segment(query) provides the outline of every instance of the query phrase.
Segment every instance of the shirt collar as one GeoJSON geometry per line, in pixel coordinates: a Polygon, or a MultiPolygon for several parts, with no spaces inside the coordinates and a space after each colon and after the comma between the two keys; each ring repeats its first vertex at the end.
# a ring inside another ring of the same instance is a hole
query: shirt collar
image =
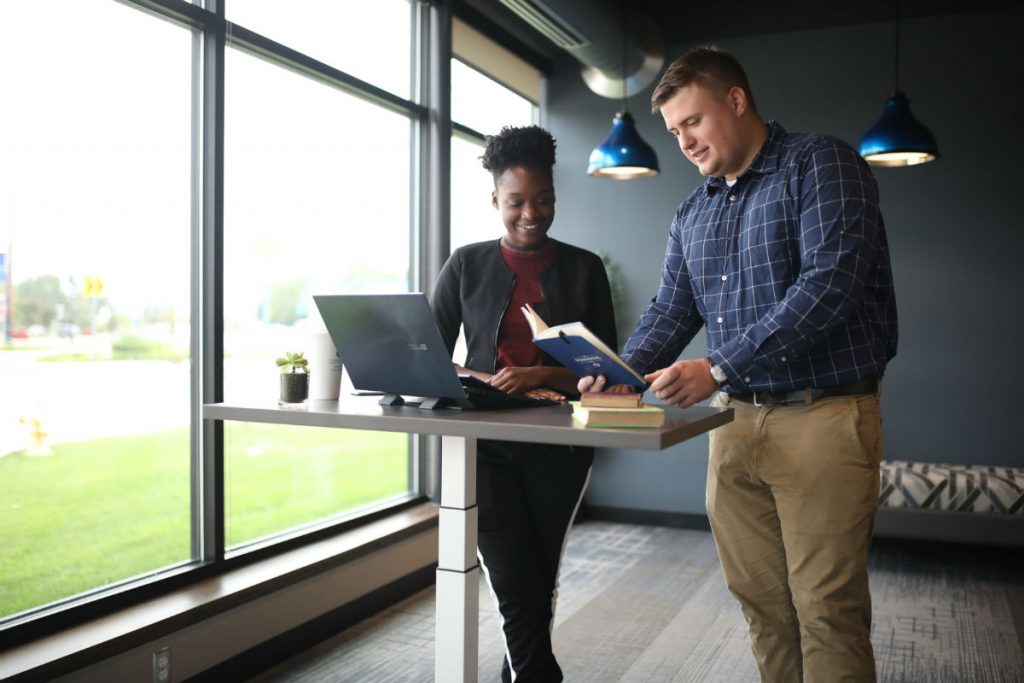
{"type": "MultiPolygon", "coordinates": [[[[739,181],[750,172],[765,175],[777,170],[779,165],[779,148],[782,139],[786,134],[785,129],[774,120],[768,120],[766,124],[768,128],[768,134],[758,153],[747,168],[738,177],[739,181]]],[[[724,177],[708,177],[705,182],[705,189],[710,196],[720,189],[728,189],[724,177]]]]}

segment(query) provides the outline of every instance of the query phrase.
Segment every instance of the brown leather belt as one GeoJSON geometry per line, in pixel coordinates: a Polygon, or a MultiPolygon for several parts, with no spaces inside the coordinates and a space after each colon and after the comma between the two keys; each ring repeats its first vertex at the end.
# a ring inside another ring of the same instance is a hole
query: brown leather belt
{"type": "Polygon", "coordinates": [[[782,406],[794,404],[808,404],[826,398],[877,393],[878,387],[877,378],[868,378],[845,384],[828,387],[812,388],[782,392],[762,392],[758,391],[731,395],[731,398],[758,406],[782,406]]]}

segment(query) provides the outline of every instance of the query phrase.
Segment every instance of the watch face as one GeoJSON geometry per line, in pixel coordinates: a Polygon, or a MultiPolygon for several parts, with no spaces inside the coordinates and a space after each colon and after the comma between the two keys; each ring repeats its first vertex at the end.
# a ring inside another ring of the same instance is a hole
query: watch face
{"type": "Polygon", "coordinates": [[[716,365],[712,365],[710,369],[711,374],[714,380],[720,383],[726,382],[727,378],[724,372],[720,367],[716,365]]]}

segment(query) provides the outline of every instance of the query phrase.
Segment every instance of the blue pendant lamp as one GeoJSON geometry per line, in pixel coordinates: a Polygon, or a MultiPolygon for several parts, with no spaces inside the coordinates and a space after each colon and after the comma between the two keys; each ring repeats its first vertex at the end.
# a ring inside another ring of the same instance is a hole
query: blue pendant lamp
{"type": "Polygon", "coordinates": [[[590,155],[587,172],[591,176],[620,180],[627,180],[658,175],[659,169],[657,158],[654,149],[641,138],[636,128],[634,119],[626,110],[625,102],[628,82],[626,60],[626,47],[628,27],[625,5],[620,3],[621,21],[623,28],[622,51],[622,105],[620,111],[615,114],[609,135],[590,155]]]}
{"type": "Polygon", "coordinates": [[[896,28],[896,86],[894,94],[887,101],[880,119],[863,135],[857,149],[870,165],[884,167],[899,167],[923,164],[936,160],[939,156],[936,140],[931,131],[916,119],[909,108],[909,101],[898,85],[899,77],[898,63],[899,59],[899,18],[897,15],[896,28]]]}
{"type": "Polygon", "coordinates": [[[658,161],[654,150],[640,136],[636,129],[633,117],[624,108],[614,116],[611,132],[605,141],[593,150],[590,156],[587,173],[594,176],[622,180],[654,176],[659,173],[658,161]]]}
{"type": "Polygon", "coordinates": [[[902,92],[897,91],[887,101],[881,117],[878,121],[862,138],[859,144],[859,152],[872,166],[893,167],[907,166],[927,163],[936,159],[939,155],[935,138],[931,131],[916,119],[909,108],[909,101],[902,92]]]}

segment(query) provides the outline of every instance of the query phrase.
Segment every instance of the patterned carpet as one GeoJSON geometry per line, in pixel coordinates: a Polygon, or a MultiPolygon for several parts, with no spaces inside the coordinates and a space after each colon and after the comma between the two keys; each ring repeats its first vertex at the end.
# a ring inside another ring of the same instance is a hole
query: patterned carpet
{"type": "MultiPolygon", "coordinates": [[[[574,527],[564,562],[554,638],[556,652],[567,681],[756,683],[758,679],[741,613],[724,585],[710,532],[587,521],[574,527]]],[[[1024,680],[1024,578],[1020,551],[876,541],[871,560],[874,620],[872,635],[880,681],[896,683],[924,682],[1019,683],[1024,680]]],[[[250,683],[320,683],[324,682],[425,683],[433,680],[434,591],[427,589],[253,679],[250,683]]],[[[480,682],[499,681],[502,648],[489,592],[481,581],[480,682]]]]}

